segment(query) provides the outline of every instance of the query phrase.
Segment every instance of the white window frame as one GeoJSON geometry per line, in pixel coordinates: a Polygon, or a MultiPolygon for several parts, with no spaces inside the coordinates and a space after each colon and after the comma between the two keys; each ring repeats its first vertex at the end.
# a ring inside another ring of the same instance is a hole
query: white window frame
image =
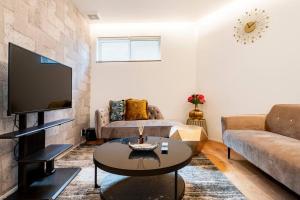
{"type": "Polygon", "coordinates": [[[130,37],[98,37],[96,43],[96,63],[117,62],[157,62],[162,61],[161,56],[161,36],[132,36],[130,37]],[[101,58],[101,50],[99,42],[102,40],[129,40],[129,60],[120,60],[102,61],[101,58]],[[159,43],[159,58],[161,59],[157,59],[153,60],[154,59],[133,60],[131,57],[131,41],[147,41],[145,40],[154,41],[158,41],[159,43]]]}

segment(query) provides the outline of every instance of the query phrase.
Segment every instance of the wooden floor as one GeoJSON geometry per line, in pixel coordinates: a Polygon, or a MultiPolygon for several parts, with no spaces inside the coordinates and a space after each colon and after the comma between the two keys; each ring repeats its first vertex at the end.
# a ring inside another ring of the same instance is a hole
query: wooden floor
{"type": "MultiPolygon", "coordinates": [[[[250,200],[299,200],[300,197],[290,191],[269,176],[247,161],[237,154],[232,151],[230,160],[227,159],[227,150],[226,146],[217,142],[209,141],[203,146],[202,152],[216,165],[219,170],[223,172],[234,185],[250,200]]],[[[299,182],[300,185],[300,179],[299,182]]]]}

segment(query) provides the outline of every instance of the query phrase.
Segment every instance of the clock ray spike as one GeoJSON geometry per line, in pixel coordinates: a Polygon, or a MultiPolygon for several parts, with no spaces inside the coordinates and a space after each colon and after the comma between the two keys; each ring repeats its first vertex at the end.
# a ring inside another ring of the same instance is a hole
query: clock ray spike
{"type": "Polygon", "coordinates": [[[245,12],[244,15],[239,18],[238,19],[236,24],[234,27],[234,37],[238,43],[246,44],[250,44],[255,42],[257,40],[262,37],[262,33],[266,32],[266,30],[270,28],[270,18],[265,10],[257,8],[253,8],[245,12]]]}

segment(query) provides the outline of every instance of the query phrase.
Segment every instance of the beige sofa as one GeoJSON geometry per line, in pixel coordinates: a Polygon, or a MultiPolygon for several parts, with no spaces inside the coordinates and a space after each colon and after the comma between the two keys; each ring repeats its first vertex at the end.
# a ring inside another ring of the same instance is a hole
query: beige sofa
{"type": "Polygon", "coordinates": [[[96,110],[95,115],[95,126],[97,137],[98,138],[104,139],[123,138],[137,136],[139,135],[137,124],[142,121],[144,127],[145,125],[143,135],[150,136],[169,137],[170,131],[173,126],[177,125],[181,125],[181,123],[173,121],[168,120],[164,120],[163,116],[159,109],[156,106],[150,105],[148,107],[148,113],[149,119],[147,120],[119,121],[109,122],[109,108],[100,109],[96,110]]]}
{"type": "Polygon", "coordinates": [[[223,140],[228,149],[228,158],[230,158],[230,149],[232,149],[245,157],[249,161],[280,182],[295,192],[300,196],[300,105],[282,105],[275,105],[267,115],[254,115],[234,116],[222,117],[223,140]]]}

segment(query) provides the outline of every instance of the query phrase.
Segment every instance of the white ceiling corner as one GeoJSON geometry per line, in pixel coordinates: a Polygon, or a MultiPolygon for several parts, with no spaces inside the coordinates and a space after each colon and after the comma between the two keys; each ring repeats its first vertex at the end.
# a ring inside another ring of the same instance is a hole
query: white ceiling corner
{"type": "Polygon", "coordinates": [[[80,11],[85,15],[90,14],[99,14],[100,18],[99,23],[144,23],[149,22],[153,23],[162,22],[179,22],[196,21],[200,18],[220,8],[226,4],[231,2],[234,0],[73,0],[73,1],[80,11]]]}

